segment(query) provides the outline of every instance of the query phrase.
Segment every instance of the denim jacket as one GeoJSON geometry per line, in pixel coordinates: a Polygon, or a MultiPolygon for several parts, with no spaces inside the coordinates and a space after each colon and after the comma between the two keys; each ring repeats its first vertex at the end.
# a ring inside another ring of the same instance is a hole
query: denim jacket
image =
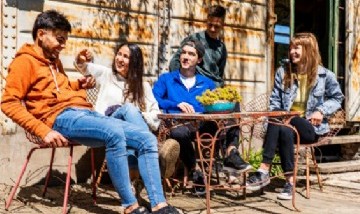
{"type": "MultiPolygon", "coordinates": [[[[316,134],[321,135],[326,134],[329,130],[329,126],[327,118],[328,117],[339,109],[341,108],[341,104],[344,98],[344,96],[336,79],[335,74],[320,65],[318,68],[318,75],[314,87],[310,89],[309,95],[306,107],[305,117],[308,118],[312,113],[316,111],[320,111],[325,116],[320,126],[314,126],[316,134]]],[[[285,89],[284,88],[283,80],[284,76],[284,67],[279,67],[276,73],[274,87],[271,94],[270,99],[270,110],[283,109],[289,111],[297,95],[299,83],[295,80],[291,88],[285,89]]]]}

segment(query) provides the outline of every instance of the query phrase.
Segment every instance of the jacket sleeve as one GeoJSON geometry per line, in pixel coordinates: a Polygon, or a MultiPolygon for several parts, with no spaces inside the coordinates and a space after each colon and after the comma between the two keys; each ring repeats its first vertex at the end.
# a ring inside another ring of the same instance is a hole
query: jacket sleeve
{"type": "Polygon", "coordinates": [[[223,52],[220,62],[219,66],[218,64],[219,70],[219,75],[223,80],[224,78],[224,74],[227,58],[227,50],[224,44],[223,48],[223,52]]]}
{"type": "Polygon", "coordinates": [[[11,119],[16,123],[26,130],[41,137],[43,139],[51,130],[51,128],[41,121],[35,118],[32,114],[28,112],[22,101],[26,98],[27,94],[30,89],[32,84],[35,82],[36,74],[33,73],[33,69],[29,59],[24,56],[20,56],[13,61],[9,68],[9,72],[6,79],[6,84],[4,92],[1,101],[1,109],[5,115],[11,119]]]}
{"type": "Polygon", "coordinates": [[[274,84],[273,89],[270,96],[270,103],[269,108],[271,111],[280,109],[283,105],[282,104],[282,100],[281,98],[283,89],[282,88],[283,83],[284,71],[282,67],[279,67],[277,71],[274,80],[274,84]]]}
{"type": "Polygon", "coordinates": [[[158,103],[160,108],[166,111],[170,109],[170,108],[174,108],[177,107],[177,103],[172,101],[167,98],[167,94],[168,92],[167,90],[166,79],[164,75],[161,75],[158,80],[158,81],[155,82],[153,89],[153,93],[158,103]]]}
{"type": "Polygon", "coordinates": [[[324,103],[316,108],[318,110],[324,114],[324,116],[329,116],[334,113],[339,109],[341,108],[341,105],[344,98],[344,96],[342,92],[339,84],[337,80],[336,79],[335,74],[330,71],[327,70],[326,74],[325,91],[325,99],[324,103]]]}
{"type": "Polygon", "coordinates": [[[70,81],[69,83],[71,88],[76,91],[81,89],[81,87],[79,81],[75,80],[77,81],[70,81]]]}
{"type": "Polygon", "coordinates": [[[181,69],[180,68],[180,60],[181,48],[178,48],[178,49],[174,54],[170,62],[169,67],[169,71],[173,71],[181,69]]]}
{"type": "Polygon", "coordinates": [[[145,100],[146,108],[144,112],[142,112],[142,114],[144,118],[145,121],[151,129],[151,130],[156,131],[158,128],[160,124],[160,120],[158,119],[157,115],[161,113],[157,102],[154,96],[150,85],[148,82],[144,82],[145,100]]]}

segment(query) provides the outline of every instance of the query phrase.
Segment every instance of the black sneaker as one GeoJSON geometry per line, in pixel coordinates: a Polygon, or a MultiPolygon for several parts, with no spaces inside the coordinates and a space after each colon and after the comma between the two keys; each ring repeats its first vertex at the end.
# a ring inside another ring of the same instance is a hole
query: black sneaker
{"type": "Polygon", "coordinates": [[[282,191],[282,192],[277,195],[277,198],[283,200],[290,200],[292,199],[293,185],[288,182],[284,185],[284,187],[282,191]]]}
{"type": "Polygon", "coordinates": [[[152,212],[154,214],[180,214],[180,212],[174,207],[169,205],[167,206],[166,206],[156,211],[152,212]]]}
{"type": "Polygon", "coordinates": [[[194,170],[192,174],[192,178],[194,185],[195,183],[194,187],[195,191],[194,194],[200,196],[205,195],[206,193],[204,178],[203,173],[199,170],[194,170]],[[200,185],[202,186],[197,186],[200,185]]]}
{"type": "Polygon", "coordinates": [[[253,175],[248,178],[246,182],[246,187],[248,190],[255,191],[259,190],[269,184],[270,182],[269,174],[266,174],[262,172],[258,171],[256,171],[253,175]]]}
{"type": "Polygon", "coordinates": [[[224,171],[227,171],[232,172],[236,171],[239,173],[247,171],[253,168],[252,167],[249,163],[246,163],[241,157],[237,149],[232,149],[230,152],[229,156],[224,159],[224,168],[223,166],[224,171]]]}

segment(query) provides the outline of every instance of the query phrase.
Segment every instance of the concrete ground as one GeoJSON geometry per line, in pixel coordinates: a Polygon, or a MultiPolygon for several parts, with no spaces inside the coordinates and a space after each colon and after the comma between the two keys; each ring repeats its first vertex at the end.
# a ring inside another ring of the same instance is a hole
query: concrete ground
{"type": "MultiPolygon", "coordinates": [[[[312,184],[311,195],[311,199],[307,199],[302,195],[305,193],[301,184],[304,180],[300,180],[297,190],[296,201],[297,207],[304,213],[344,214],[359,213],[360,205],[360,172],[351,172],[349,173],[323,175],[325,183],[324,192],[321,192],[316,184],[312,184]]],[[[271,184],[265,189],[263,196],[256,193],[248,193],[246,199],[242,198],[241,194],[217,191],[212,194],[212,199],[211,203],[212,213],[220,213],[229,214],[238,213],[245,214],[268,213],[275,214],[295,212],[290,201],[280,201],[276,199],[276,195],[280,188],[283,182],[282,180],[272,180],[271,184]]],[[[28,187],[24,187],[19,191],[18,196],[14,201],[8,212],[4,210],[4,201],[9,192],[12,187],[0,183],[0,213],[25,213],[29,214],[42,213],[46,214],[51,213],[61,213],[62,208],[63,190],[63,186],[50,187],[45,198],[41,198],[41,185],[37,185],[28,187]]],[[[111,186],[102,185],[98,190],[98,196],[97,205],[92,205],[91,190],[89,184],[78,184],[72,185],[71,192],[71,196],[69,200],[69,213],[104,213],[109,214],[122,213],[118,196],[114,191],[111,186]]],[[[180,213],[187,213],[192,214],[205,213],[205,199],[189,194],[179,192],[172,196],[168,195],[168,202],[172,205],[179,209],[180,213]]],[[[145,191],[144,190],[143,194],[146,199],[145,191]]]]}

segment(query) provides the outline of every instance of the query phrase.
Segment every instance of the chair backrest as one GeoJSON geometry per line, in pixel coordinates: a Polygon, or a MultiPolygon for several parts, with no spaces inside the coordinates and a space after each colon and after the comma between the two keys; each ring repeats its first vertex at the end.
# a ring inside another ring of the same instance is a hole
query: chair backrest
{"type": "MultiPolygon", "coordinates": [[[[99,90],[99,88],[94,87],[94,88],[86,90],[87,96],[87,101],[91,103],[93,105],[95,105],[97,97],[99,90]]],[[[28,140],[33,143],[36,144],[40,145],[44,145],[43,141],[40,137],[25,130],[25,133],[28,140]]],[[[75,144],[74,142],[71,143],[75,144]]]]}
{"type": "Polygon", "coordinates": [[[250,112],[263,111],[267,111],[269,108],[269,103],[270,95],[269,93],[265,93],[256,97],[252,100],[244,105],[242,109],[243,111],[250,112]]]}
{"type": "MultiPolygon", "coordinates": [[[[252,100],[244,105],[243,104],[242,110],[248,112],[253,112],[266,111],[269,109],[269,105],[270,93],[265,93],[256,97],[252,100]]],[[[252,137],[258,139],[263,140],[265,136],[266,132],[266,128],[265,124],[261,123],[259,124],[255,124],[252,131],[252,137]]]]}
{"type": "Polygon", "coordinates": [[[99,92],[99,88],[97,87],[93,87],[95,88],[89,89],[86,90],[87,96],[87,101],[91,103],[94,106],[96,102],[98,93],[99,92]]]}
{"type": "Polygon", "coordinates": [[[330,127],[330,131],[323,136],[324,137],[332,137],[337,135],[339,131],[343,128],[346,122],[345,113],[344,109],[340,109],[337,111],[332,115],[328,118],[328,122],[330,127]]]}

